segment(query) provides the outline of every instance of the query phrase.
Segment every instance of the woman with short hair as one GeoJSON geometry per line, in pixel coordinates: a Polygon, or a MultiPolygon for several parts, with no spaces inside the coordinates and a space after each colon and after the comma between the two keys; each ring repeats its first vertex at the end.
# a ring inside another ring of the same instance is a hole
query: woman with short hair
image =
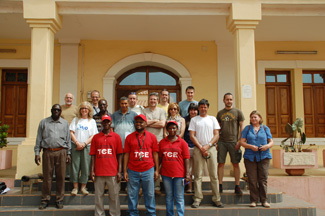
{"type": "Polygon", "coordinates": [[[250,115],[250,125],[245,127],[241,134],[241,146],[245,147],[245,152],[243,156],[246,169],[246,173],[248,178],[250,194],[250,200],[251,202],[250,207],[256,207],[258,200],[260,200],[263,206],[270,209],[270,205],[267,201],[267,181],[269,170],[269,164],[272,157],[270,150],[273,144],[272,136],[270,130],[267,126],[263,125],[263,120],[261,115],[258,111],[254,110],[250,115]]]}
{"type": "Polygon", "coordinates": [[[70,176],[70,180],[73,184],[73,189],[71,195],[78,195],[78,183],[81,183],[81,187],[80,190],[83,195],[88,195],[89,193],[86,188],[86,185],[88,181],[89,175],[91,158],[89,154],[91,141],[94,135],[98,133],[98,132],[95,120],[93,118],[93,110],[92,105],[88,102],[82,102],[78,108],[78,116],[74,118],[69,127],[71,135],[72,142],[71,149],[71,155],[72,159],[71,166],[72,167],[70,176]]]}

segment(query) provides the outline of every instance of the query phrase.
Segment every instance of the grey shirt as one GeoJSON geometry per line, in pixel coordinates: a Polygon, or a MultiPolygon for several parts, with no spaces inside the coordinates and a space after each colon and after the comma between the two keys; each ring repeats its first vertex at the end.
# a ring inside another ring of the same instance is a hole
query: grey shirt
{"type": "Polygon", "coordinates": [[[49,117],[42,120],[41,121],[39,125],[37,134],[35,148],[34,146],[35,155],[39,155],[42,148],[46,149],[47,148],[58,148],[62,147],[67,149],[67,154],[71,154],[71,138],[70,134],[69,125],[67,121],[60,117],[59,120],[55,121],[51,118],[53,117],[49,117]]]}

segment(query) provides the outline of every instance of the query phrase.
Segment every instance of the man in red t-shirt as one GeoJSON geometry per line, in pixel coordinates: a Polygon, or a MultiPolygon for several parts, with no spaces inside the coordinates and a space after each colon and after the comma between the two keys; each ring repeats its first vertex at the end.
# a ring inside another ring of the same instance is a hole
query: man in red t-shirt
{"type": "Polygon", "coordinates": [[[121,138],[118,134],[111,131],[111,117],[108,115],[103,115],[102,118],[102,131],[94,136],[91,143],[90,153],[91,157],[91,177],[94,183],[95,189],[95,216],[105,215],[104,205],[103,201],[104,197],[105,185],[109,186],[108,187],[109,193],[109,205],[110,215],[116,216],[120,215],[119,185],[119,183],[121,180],[122,162],[123,150],[121,138]]]}
{"type": "Polygon", "coordinates": [[[140,180],[142,183],[142,188],[144,196],[145,206],[147,210],[146,215],[156,215],[155,197],[154,188],[154,180],[157,180],[159,175],[159,167],[158,152],[159,150],[156,136],[146,130],[147,120],[143,113],[135,117],[135,127],[136,131],[126,137],[124,149],[124,179],[128,182],[127,186],[128,196],[128,211],[130,216],[135,216],[140,214],[137,208],[140,185],[140,180]]]}

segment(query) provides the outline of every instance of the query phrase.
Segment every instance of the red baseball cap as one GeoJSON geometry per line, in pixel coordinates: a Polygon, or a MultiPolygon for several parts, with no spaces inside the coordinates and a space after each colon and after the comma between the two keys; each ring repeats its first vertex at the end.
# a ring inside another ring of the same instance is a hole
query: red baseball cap
{"type": "Polygon", "coordinates": [[[147,119],[145,115],[141,114],[134,117],[135,121],[137,118],[141,118],[143,120],[147,123],[147,119]]]}
{"type": "Polygon", "coordinates": [[[166,128],[167,128],[169,124],[175,124],[177,127],[178,129],[178,123],[175,121],[169,121],[168,123],[167,121],[166,128]]]}
{"type": "Polygon", "coordinates": [[[102,121],[107,120],[111,121],[111,117],[109,115],[106,115],[102,116],[101,122],[102,121]]]}

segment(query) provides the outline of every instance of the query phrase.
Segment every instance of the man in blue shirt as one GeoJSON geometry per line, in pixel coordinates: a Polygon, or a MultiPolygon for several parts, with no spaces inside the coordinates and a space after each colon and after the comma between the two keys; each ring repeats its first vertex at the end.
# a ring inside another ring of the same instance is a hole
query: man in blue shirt
{"type": "Polygon", "coordinates": [[[121,138],[123,147],[124,149],[124,144],[126,136],[135,131],[134,121],[134,117],[138,115],[137,114],[129,108],[129,105],[128,98],[124,97],[120,97],[120,110],[116,111],[112,116],[112,126],[110,127],[114,128],[114,132],[118,134],[121,138]]]}
{"type": "Polygon", "coordinates": [[[181,116],[185,118],[188,114],[188,108],[191,103],[195,103],[197,106],[198,102],[193,99],[194,98],[195,90],[193,86],[188,86],[186,89],[186,93],[187,99],[180,102],[179,101],[180,112],[181,116]]]}

